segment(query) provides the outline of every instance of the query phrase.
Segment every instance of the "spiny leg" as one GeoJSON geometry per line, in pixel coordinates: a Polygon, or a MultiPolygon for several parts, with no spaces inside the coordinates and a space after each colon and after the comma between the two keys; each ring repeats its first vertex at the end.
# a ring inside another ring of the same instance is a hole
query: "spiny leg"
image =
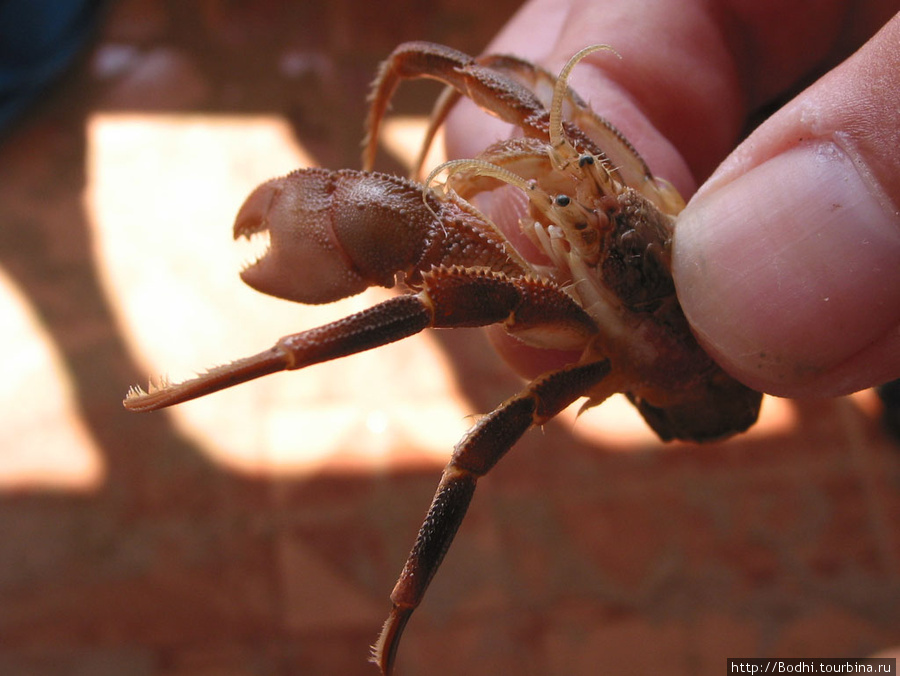
{"type": "MultiPolygon", "coordinates": [[[[489,54],[475,59],[478,64],[510,78],[521,84],[535,95],[545,108],[550,109],[556,77],[548,71],[528,61],[512,55],[500,54],[489,54]]],[[[424,163],[438,130],[462,96],[461,91],[449,85],[436,100],[412,175],[418,181],[423,174],[424,163]]],[[[566,99],[570,104],[567,111],[574,107],[587,108],[587,104],[569,87],[566,99]]]]}
{"type": "Polygon", "coordinates": [[[545,112],[544,107],[535,95],[523,85],[487,67],[481,65],[473,58],[449,47],[425,42],[411,42],[398,46],[381,65],[370,95],[370,107],[366,125],[367,134],[363,144],[363,169],[371,169],[376,155],[378,132],[390,100],[400,81],[404,79],[431,78],[451,86],[471,99],[479,106],[506,121],[538,134],[544,131],[539,128],[532,129],[531,120],[545,112]]]}
{"type": "MultiPolygon", "coordinates": [[[[479,58],[478,62],[520,83],[533,92],[547,109],[552,108],[554,98],[559,95],[564,119],[576,129],[583,133],[600,149],[623,183],[637,189],[667,214],[676,215],[684,206],[684,201],[676,189],[665,180],[654,176],[644,159],[623,133],[608,120],[594,111],[589,104],[571,88],[567,86],[563,90],[555,91],[559,79],[567,80],[570,69],[589,53],[603,48],[619,56],[612,48],[600,44],[587,48],[569,60],[559,77],[539,66],[514,56],[504,55],[492,55],[479,58]]],[[[572,129],[567,127],[567,132],[571,135],[572,129]]]]}
{"type": "Polygon", "coordinates": [[[458,444],[443,474],[429,510],[391,596],[392,610],[373,649],[373,660],[386,676],[392,671],[401,634],[412,613],[420,603],[430,582],[440,565],[463,519],[474,492],[478,478],[486,474],[530,427],[543,424],[579,398],[595,388],[611,372],[608,360],[570,366],[539,377],[522,392],[506,401],[478,422],[458,444]]]}
{"type": "Polygon", "coordinates": [[[391,299],[337,321],[279,339],[274,346],[255,355],[213,368],[191,379],[175,384],[152,385],[147,392],[133,387],[124,402],[126,408],[133,411],[151,411],[177,404],[279,371],[296,369],[363,351],[413,335],[431,324],[431,316],[427,307],[417,295],[407,295],[391,299]]]}
{"type": "MultiPolygon", "coordinates": [[[[637,185],[653,177],[647,164],[627,138],[608,120],[595,112],[590,106],[575,90],[567,86],[562,99],[564,118],[584,130],[593,141],[602,149],[611,163],[622,175],[623,181],[630,185],[637,185]]],[[[481,58],[479,62],[519,82],[533,91],[547,109],[551,107],[558,76],[539,66],[521,58],[509,55],[493,55],[481,58]]]]}
{"type": "Polygon", "coordinates": [[[551,284],[528,278],[509,278],[503,274],[459,267],[434,269],[422,276],[423,289],[418,293],[396,297],[332,323],[281,338],[268,350],[212,369],[182,383],[151,386],[148,392],[133,387],[124,402],[125,408],[135,411],[150,411],[180,403],[279,371],[297,369],[370,349],[411,336],[428,327],[443,328],[486,325],[503,321],[525,331],[540,325],[552,327],[563,344],[583,345],[596,330],[590,318],[573,300],[551,284]]]}
{"type": "MultiPolygon", "coordinates": [[[[511,55],[490,54],[474,59],[478,64],[503,74],[517,81],[535,94],[545,108],[549,108],[556,78],[549,72],[525,60],[511,55]]],[[[434,105],[427,129],[412,174],[413,179],[420,180],[424,174],[424,162],[437,134],[438,129],[442,126],[453,107],[458,103],[462,96],[462,92],[449,85],[444,89],[434,105]]],[[[587,106],[570,88],[567,95],[575,105],[587,106]]]]}
{"type": "Polygon", "coordinates": [[[555,132],[547,112],[557,99],[566,119],[557,123],[571,141],[601,159],[621,182],[638,190],[668,214],[675,215],[683,208],[684,202],[677,190],[665,180],[655,177],[637,150],[615,126],[598,114],[575,92],[565,84],[572,67],[592,51],[611,48],[601,45],[587,48],[569,60],[559,78],[540,67],[514,56],[490,55],[476,59],[447,47],[421,42],[400,45],[383,64],[373,85],[363,157],[363,166],[370,169],[374,164],[379,126],[399,81],[403,79],[430,78],[441,81],[455,89],[456,93],[444,92],[437,103],[418,158],[414,176],[421,172],[421,164],[438,128],[460,95],[466,95],[483,109],[522,129],[526,136],[545,138],[555,132]]]}
{"type": "MultiPolygon", "coordinates": [[[[637,174],[625,178],[638,178],[642,180],[650,175],[649,169],[629,141],[606,119],[596,114],[584,100],[570,87],[565,89],[563,114],[565,118],[583,124],[588,134],[604,152],[614,167],[624,167],[626,172],[632,168],[637,174]]],[[[490,54],[475,59],[476,63],[517,82],[534,94],[543,106],[549,111],[552,103],[557,77],[544,68],[516,56],[503,54],[490,54]]],[[[441,94],[434,106],[412,176],[418,180],[423,171],[424,161],[438,130],[462,95],[461,91],[449,85],[441,94]]]]}

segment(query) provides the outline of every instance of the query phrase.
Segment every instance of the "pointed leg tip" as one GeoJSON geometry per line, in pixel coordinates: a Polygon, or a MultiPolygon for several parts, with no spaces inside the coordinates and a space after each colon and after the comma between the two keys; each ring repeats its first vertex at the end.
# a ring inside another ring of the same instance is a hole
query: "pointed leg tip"
{"type": "Polygon", "coordinates": [[[413,608],[401,608],[394,606],[389,615],[376,642],[372,647],[370,661],[378,666],[383,676],[391,676],[401,635],[412,613],[413,608]]]}

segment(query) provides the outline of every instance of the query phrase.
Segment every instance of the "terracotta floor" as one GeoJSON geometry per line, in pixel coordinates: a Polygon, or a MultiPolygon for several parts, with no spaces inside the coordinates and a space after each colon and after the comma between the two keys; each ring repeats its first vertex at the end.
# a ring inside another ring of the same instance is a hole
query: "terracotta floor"
{"type": "MultiPolygon", "coordinates": [[[[162,2],[126,0],[115,5],[94,47],[0,145],[0,320],[5,357],[0,365],[0,664],[3,676],[158,676],[375,674],[365,658],[389,607],[388,596],[451,448],[477,413],[486,411],[520,387],[476,330],[430,334],[298,374],[277,375],[161,414],[128,415],[119,404],[128,386],[156,374],[180,375],[265,348],[279,336],[327,321],[385,297],[375,291],[334,306],[302,307],[264,297],[240,285],[229,226],[238,205],[256,183],[300,165],[357,166],[366,88],[378,61],[399,41],[426,37],[477,53],[518,3],[467,0],[370,2],[162,2]]],[[[718,446],[659,445],[624,403],[613,401],[577,420],[572,413],[526,437],[480,488],[461,533],[406,636],[398,663],[402,674],[621,674],[720,675],[735,656],[861,656],[900,645],[900,449],[881,433],[872,393],[845,399],[797,404],[767,399],[761,423],[750,433],[718,446]]],[[[382,168],[400,169],[420,117],[394,121],[382,168]]],[[[396,112],[421,117],[429,109],[433,88],[409,86],[401,90],[396,112]]]]}

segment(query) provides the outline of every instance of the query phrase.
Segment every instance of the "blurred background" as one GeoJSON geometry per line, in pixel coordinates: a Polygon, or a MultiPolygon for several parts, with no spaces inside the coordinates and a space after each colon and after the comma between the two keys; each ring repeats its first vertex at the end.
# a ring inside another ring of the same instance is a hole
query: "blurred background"
{"type": "MultiPolygon", "coordinates": [[[[7,676],[262,676],[376,673],[365,660],[390,606],[388,598],[452,447],[478,413],[487,412],[522,385],[494,355],[480,330],[434,332],[300,373],[279,374],[159,414],[128,414],[120,404],[128,387],[164,373],[174,378],[266,348],[278,338],[370,306],[390,292],[374,290],[332,306],[304,307],[265,297],[243,286],[236,275],[246,254],[231,242],[230,227],[237,208],[255,184],[300,166],[358,167],[366,94],[378,63],[401,41],[424,38],[478,54],[519,5],[518,0],[334,0],[328,1],[122,0],[108,3],[17,3],[50,8],[58,22],[50,39],[12,2],[2,3],[0,49],[19,47],[0,79],[4,128],[0,140],[0,628],[0,674],[7,676]]],[[[846,399],[795,403],[766,398],[760,423],[749,433],[719,445],[660,444],[619,398],[577,419],[573,411],[527,436],[480,486],[467,520],[404,640],[398,664],[400,674],[724,674],[726,657],[867,656],[900,644],[900,457],[880,427],[878,399],[865,391],[846,399]]],[[[400,87],[378,168],[405,173],[438,88],[425,82],[400,87]]]]}

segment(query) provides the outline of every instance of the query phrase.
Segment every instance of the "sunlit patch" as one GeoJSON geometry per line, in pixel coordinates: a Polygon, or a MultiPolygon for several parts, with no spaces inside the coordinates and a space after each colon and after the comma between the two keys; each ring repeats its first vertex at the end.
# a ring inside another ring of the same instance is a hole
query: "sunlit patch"
{"type": "Polygon", "coordinates": [[[631,450],[636,447],[661,443],[658,438],[647,425],[632,404],[623,395],[614,395],[600,405],[590,409],[579,415],[579,404],[570,407],[561,414],[561,419],[571,425],[572,434],[590,443],[607,446],[613,449],[631,450]]]}
{"type": "Polygon", "coordinates": [[[884,405],[877,393],[875,389],[868,389],[849,395],[849,399],[862,411],[872,418],[878,417],[881,413],[884,405]]]}
{"type": "Polygon", "coordinates": [[[13,414],[6,416],[0,429],[0,491],[43,489],[89,491],[98,488],[105,474],[101,455],[80,418],[69,376],[47,333],[34,315],[23,296],[7,277],[0,271],[0,324],[3,328],[4,347],[7,357],[0,361],[0,408],[13,414]]]}
{"type": "MultiPolygon", "coordinates": [[[[278,117],[100,115],[91,118],[88,129],[88,169],[87,206],[96,248],[96,263],[110,303],[145,374],[138,382],[145,390],[163,374],[176,383],[204,370],[267,349],[280,337],[332,321],[368,307],[390,296],[389,292],[378,288],[327,306],[305,306],[256,293],[240,281],[239,272],[264,249],[265,240],[234,244],[231,227],[242,203],[258,183],[316,163],[298,144],[289,125],[278,117]]],[[[312,367],[298,373],[277,374],[151,415],[166,416],[179,431],[219,463],[235,471],[257,475],[307,474],[325,468],[366,471],[388,463],[396,465],[423,459],[442,465],[467,426],[468,405],[458,397],[453,370],[429,333],[376,350],[312,367]]],[[[122,396],[133,383],[122,383],[122,396]]]]}
{"type": "Polygon", "coordinates": [[[382,435],[388,429],[389,421],[388,417],[384,411],[379,409],[374,410],[369,412],[365,419],[365,426],[368,432],[374,435],[382,435]]]}
{"type": "MultiPolygon", "coordinates": [[[[383,148],[402,164],[407,170],[411,171],[415,165],[430,119],[426,116],[393,116],[383,120],[380,139],[383,148]]],[[[436,135],[425,161],[424,165],[427,169],[438,165],[445,161],[444,149],[443,128],[436,135]]]]}
{"type": "MultiPolygon", "coordinates": [[[[665,446],[643,419],[635,407],[622,395],[615,395],[598,406],[578,415],[578,405],[570,407],[559,417],[571,424],[572,433],[590,443],[606,446],[613,450],[630,450],[655,446],[665,446]]],[[[790,400],[765,396],[763,401],[758,422],[743,434],[754,436],[772,436],[789,434],[796,429],[798,422],[797,411],[790,400]]]]}
{"type": "Polygon", "coordinates": [[[798,419],[796,409],[790,400],[768,396],[764,396],[761,405],[759,418],[756,424],[748,430],[746,434],[756,436],[783,436],[797,429],[798,419]]]}

